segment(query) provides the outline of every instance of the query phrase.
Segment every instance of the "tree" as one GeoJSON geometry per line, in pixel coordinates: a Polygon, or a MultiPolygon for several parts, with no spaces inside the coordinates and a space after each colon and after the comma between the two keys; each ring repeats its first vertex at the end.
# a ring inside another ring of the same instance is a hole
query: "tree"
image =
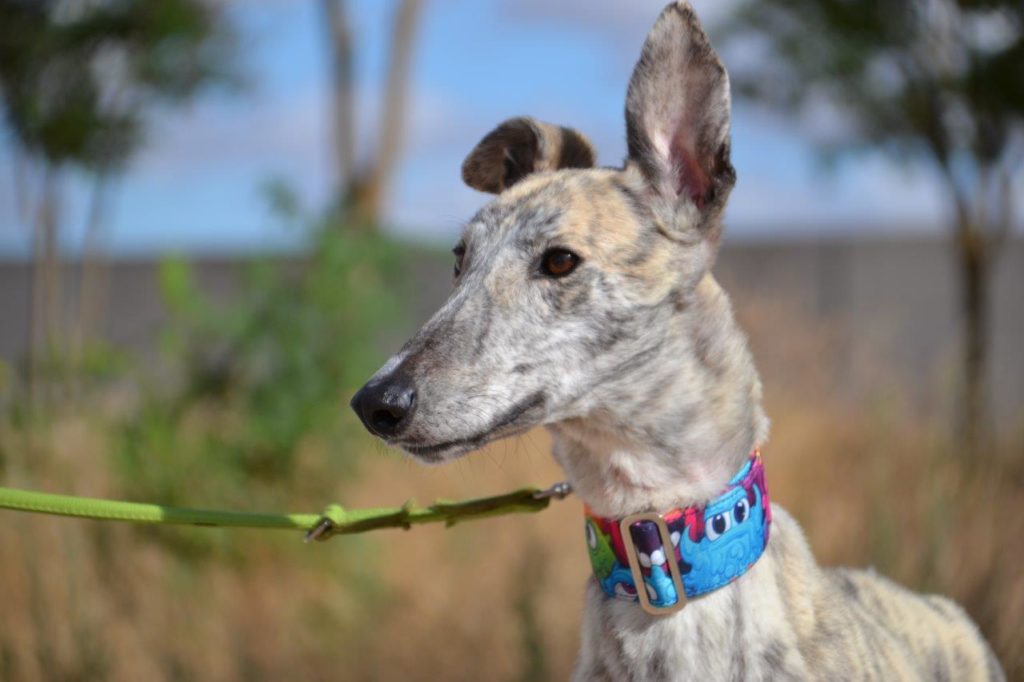
{"type": "Polygon", "coordinates": [[[731,45],[747,47],[756,57],[733,75],[736,92],[798,116],[824,104],[841,119],[843,133],[823,146],[832,154],[873,147],[928,167],[950,200],[952,230],[959,273],[963,344],[963,383],[958,432],[968,451],[976,451],[984,440],[987,422],[986,391],[990,271],[1014,221],[1012,185],[1024,158],[1021,135],[1024,112],[1024,3],[1012,0],[743,0],[724,31],[731,45]]]}
{"type": "Polygon", "coordinates": [[[357,124],[355,112],[356,102],[353,68],[354,46],[344,0],[320,0],[328,31],[331,64],[332,114],[336,185],[334,202],[347,224],[374,230],[380,222],[381,203],[393,175],[401,146],[402,130],[409,86],[412,54],[416,27],[422,6],[421,0],[400,0],[395,14],[390,43],[388,69],[377,136],[376,157],[361,163],[357,160],[355,146],[357,124]]]}
{"type": "MultiPolygon", "coordinates": [[[[144,140],[146,117],[156,106],[186,102],[205,85],[227,79],[232,41],[221,11],[204,0],[100,0],[94,1],[0,0],[0,91],[4,117],[18,160],[16,193],[24,205],[22,216],[33,229],[34,268],[30,349],[30,387],[35,393],[42,359],[64,355],[60,243],[62,185],[69,168],[83,169],[93,176],[95,184],[83,260],[82,295],[96,294],[94,259],[110,177],[119,173],[144,140]]],[[[80,315],[88,316],[92,301],[79,300],[80,315]]]]}

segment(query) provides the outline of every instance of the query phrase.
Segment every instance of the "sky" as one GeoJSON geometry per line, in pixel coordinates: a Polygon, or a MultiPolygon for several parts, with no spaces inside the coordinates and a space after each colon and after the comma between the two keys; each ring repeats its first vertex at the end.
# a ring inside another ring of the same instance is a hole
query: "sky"
{"type": "MultiPolygon", "coordinates": [[[[665,0],[427,0],[414,49],[412,84],[401,163],[386,201],[388,229],[403,237],[441,244],[453,241],[461,226],[489,197],[461,185],[461,160],[484,134],[505,118],[523,114],[580,129],[596,144],[602,165],[620,165],[625,153],[623,106],[627,82],[645,35],[665,0]]],[[[231,4],[230,16],[240,36],[240,63],[248,85],[239,92],[212,91],[185,107],[155,115],[145,146],[113,188],[104,238],[109,249],[118,255],[169,252],[219,253],[295,247],[301,237],[270,213],[261,188],[274,178],[290,184],[310,211],[324,205],[331,177],[326,31],[318,2],[311,0],[240,0],[231,4]]],[[[768,240],[796,235],[828,236],[885,231],[940,232],[948,221],[946,201],[927,171],[877,154],[863,154],[826,169],[816,152],[806,122],[795,122],[739,101],[733,111],[733,161],[740,176],[726,214],[728,238],[768,240]]],[[[360,155],[372,153],[377,103],[385,68],[385,45],[395,4],[392,0],[349,0],[356,53],[360,155]]],[[[10,146],[0,140],[0,254],[27,253],[30,240],[14,209],[10,146]]],[[[62,208],[65,248],[72,252],[81,244],[88,183],[72,176],[62,208]]],[[[694,4],[707,25],[714,27],[728,11],[730,0],[698,0],[694,4]]]]}

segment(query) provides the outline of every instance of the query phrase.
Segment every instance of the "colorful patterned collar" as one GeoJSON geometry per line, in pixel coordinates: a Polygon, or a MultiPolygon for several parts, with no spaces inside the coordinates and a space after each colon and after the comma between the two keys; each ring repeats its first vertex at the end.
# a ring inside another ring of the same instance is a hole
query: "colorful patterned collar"
{"type": "Polygon", "coordinates": [[[585,506],[586,538],[592,566],[597,581],[608,596],[639,602],[646,612],[662,616],[683,608],[688,600],[718,589],[744,574],[761,556],[767,544],[771,519],[771,510],[760,452],[755,450],[721,495],[706,504],[674,509],[662,514],[636,514],[620,519],[601,518],[585,506]],[[643,581],[646,589],[638,592],[637,581],[643,581]],[[666,554],[666,546],[675,550],[666,554]]]}

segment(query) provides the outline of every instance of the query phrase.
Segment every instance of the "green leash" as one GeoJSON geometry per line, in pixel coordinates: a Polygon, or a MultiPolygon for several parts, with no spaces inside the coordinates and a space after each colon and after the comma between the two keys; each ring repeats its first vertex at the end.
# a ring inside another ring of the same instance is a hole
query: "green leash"
{"type": "Polygon", "coordinates": [[[322,514],[294,513],[249,513],[233,511],[196,509],[72,496],[0,487],[0,509],[100,520],[153,524],[166,524],[217,527],[306,530],[306,541],[327,539],[335,535],[351,534],[385,528],[409,528],[413,525],[443,521],[448,526],[464,521],[516,513],[533,513],[545,509],[553,498],[562,499],[571,493],[571,487],[563,481],[546,489],[524,488],[501,495],[455,502],[438,501],[427,507],[417,507],[411,501],[400,507],[347,510],[338,505],[329,505],[322,514]]]}

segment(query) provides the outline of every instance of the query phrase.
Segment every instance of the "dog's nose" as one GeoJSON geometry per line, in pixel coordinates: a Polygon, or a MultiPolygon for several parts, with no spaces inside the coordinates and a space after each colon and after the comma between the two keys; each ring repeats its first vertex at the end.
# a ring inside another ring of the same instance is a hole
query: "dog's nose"
{"type": "Polygon", "coordinates": [[[404,375],[397,375],[364,386],[352,397],[351,406],[368,430],[375,435],[386,438],[396,435],[406,423],[415,406],[416,394],[412,381],[404,375]]]}

